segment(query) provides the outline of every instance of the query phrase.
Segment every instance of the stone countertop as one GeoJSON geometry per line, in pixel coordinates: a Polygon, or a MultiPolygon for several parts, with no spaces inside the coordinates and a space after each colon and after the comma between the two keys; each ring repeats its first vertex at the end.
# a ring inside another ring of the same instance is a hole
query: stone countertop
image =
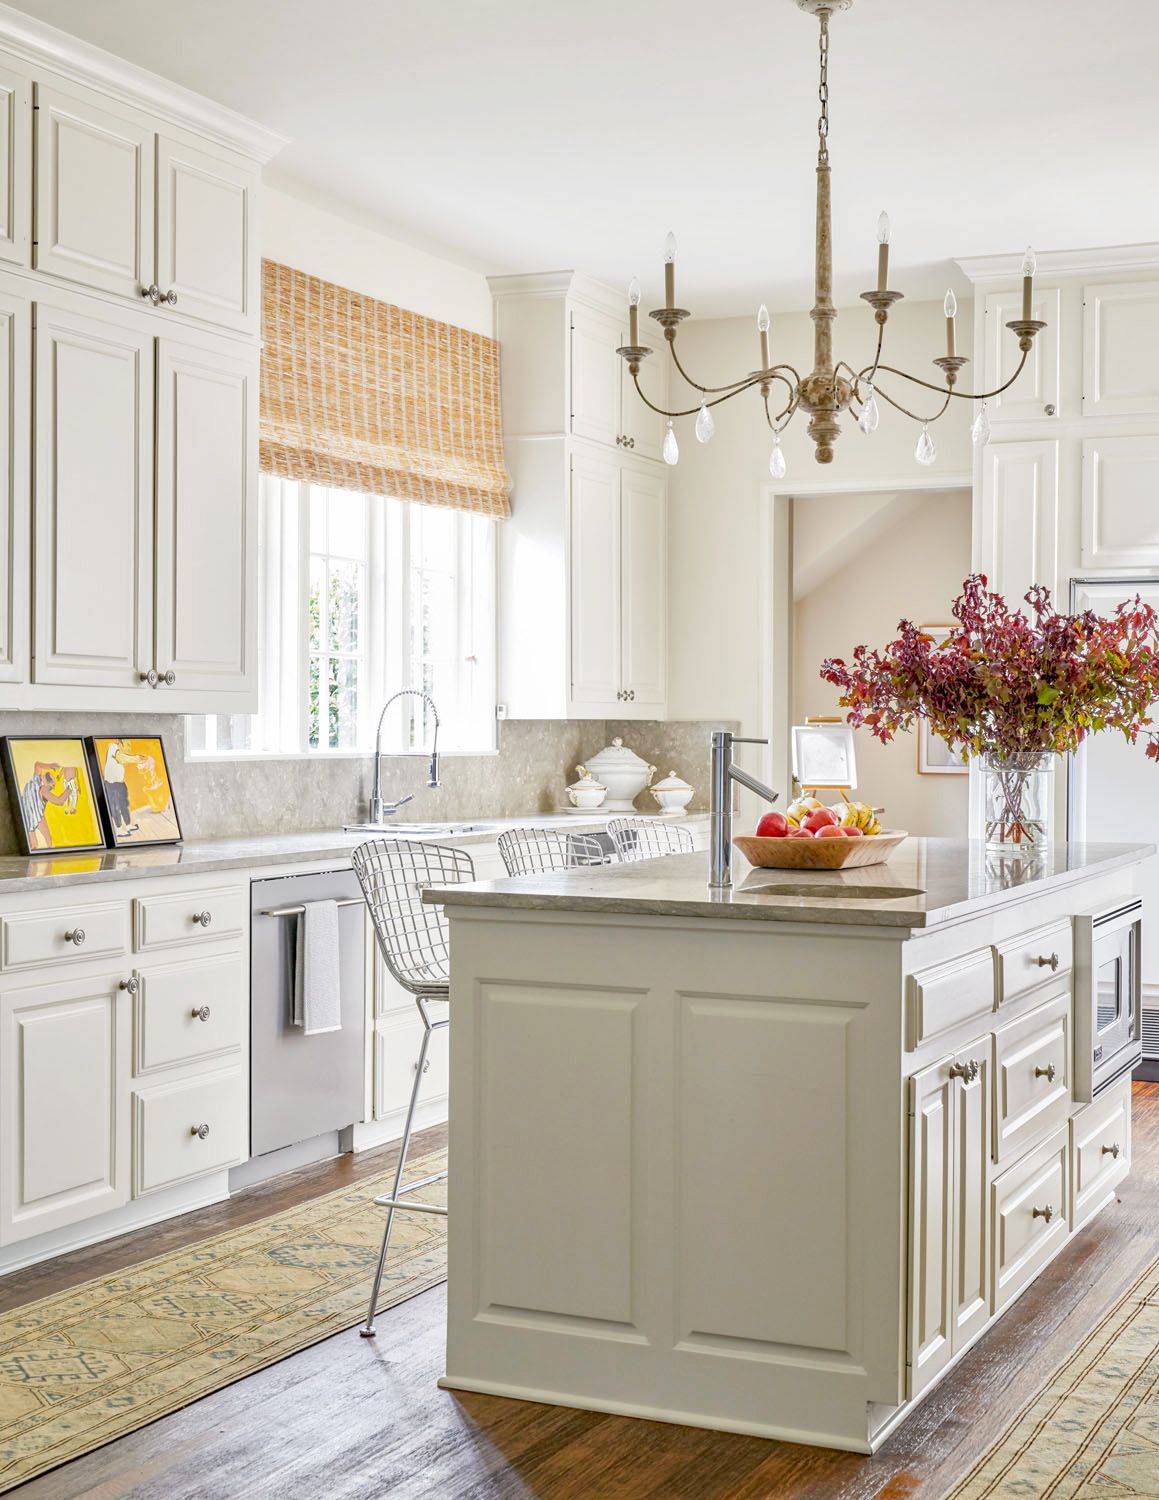
{"type": "MultiPolygon", "coordinates": [[[[168,874],[196,874],[279,865],[320,865],[347,860],[356,847],[384,834],[325,830],[313,832],[260,835],[241,838],[187,841],[183,844],[76,854],[24,856],[0,856],[0,895],[32,890],[86,885],[99,881],[150,878],[168,874]]],[[[494,841],[500,832],[514,827],[564,828],[577,832],[603,832],[610,818],[627,814],[597,812],[589,814],[554,814],[523,817],[462,819],[435,827],[428,833],[399,832],[398,836],[466,846],[494,841]],[[478,825],[469,832],[454,833],[442,831],[468,822],[478,825]]],[[[675,820],[689,827],[707,821],[707,814],[694,814],[675,820]]]]}
{"type": "Polygon", "coordinates": [[[1155,854],[1153,844],[1063,844],[1035,862],[1000,859],[988,853],[983,842],[915,837],[900,845],[886,863],[833,872],[752,869],[742,877],[745,861],[739,860],[733,889],[714,893],[707,889],[708,857],[703,853],[426,890],[424,899],[454,907],[486,907],[525,910],[815,923],[917,929],[930,928],[976,915],[1015,899],[1022,899],[1137,863],[1155,854]]]}

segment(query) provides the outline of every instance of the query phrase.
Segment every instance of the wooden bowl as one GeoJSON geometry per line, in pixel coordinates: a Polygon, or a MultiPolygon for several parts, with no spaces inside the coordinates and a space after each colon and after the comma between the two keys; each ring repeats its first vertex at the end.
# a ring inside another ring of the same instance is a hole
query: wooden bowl
{"type": "Polygon", "coordinates": [[[883,863],[890,854],[908,835],[906,831],[887,830],[874,836],[802,839],[749,836],[734,836],[733,843],[751,865],[763,868],[812,870],[831,870],[883,863]]]}

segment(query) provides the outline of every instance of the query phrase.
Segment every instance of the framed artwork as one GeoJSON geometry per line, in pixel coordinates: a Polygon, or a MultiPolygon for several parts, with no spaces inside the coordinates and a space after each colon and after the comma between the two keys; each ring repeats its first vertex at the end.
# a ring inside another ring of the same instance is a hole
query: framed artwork
{"type": "Polygon", "coordinates": [[[792,726],[792,755],[794,776],[802,788],[851,789],[856,787],[856,760],[852,728],[843,722],[819,722],[792,726]]]}
{"type": "Polygon", "coordinates": [[[97,799],[82,738],[18,736],[6,736],[2,743],[2,756],[17,834],[24,853],[32,856],[47,851],[57,853],[103,849],[105,845],[97,799]]]}
{"type": "MultiPolygon", "coordinates": [[[[918,727],[917,764],[918,773],[924,775],[969,775],[968,759],[931,730],[923,716],[918,727]]],[[[919,629],[941,643],[954,627],[943,625],[921,625],[919,629]]]]}
{"type": "Polygon", "coordinates": [[[162,740],[158,737],[94,737],[87,741],[93,779],[99,790],[102,815],[110,846],[114,848],[137,847],[181,842],[182,834],[162,740]]]}

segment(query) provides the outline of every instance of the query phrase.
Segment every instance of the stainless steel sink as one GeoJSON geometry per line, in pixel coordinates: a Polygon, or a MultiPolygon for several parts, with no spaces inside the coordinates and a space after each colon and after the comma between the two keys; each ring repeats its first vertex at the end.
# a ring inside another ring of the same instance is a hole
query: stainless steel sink
{"type": "Polygon", "coordinates": [[[381,823],[362,823],[344,826],[344,832],[375,834],[439,835],[448,836],[490,831],[495,825],[487,823],[457,822],[437,822],[417,823],[385,822],[381,823]]]}
{"type": "Polygon", "coordinates": [[[756,884],[751,888],[754,893],[791,897],[817,898],[835,900],[887,900],[917,897],[926,894],[922,889],[888,885],[816,884],[804,882],[776,882],[756,884]]]}

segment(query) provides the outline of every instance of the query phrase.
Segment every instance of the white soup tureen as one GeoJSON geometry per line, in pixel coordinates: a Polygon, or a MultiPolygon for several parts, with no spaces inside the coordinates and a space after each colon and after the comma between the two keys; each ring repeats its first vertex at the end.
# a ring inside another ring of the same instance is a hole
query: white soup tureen
{"type": "Polygon", "coordinates": [[[621,738],[615,737],[611,744],[586,761],[586,770],[607,788],[607,797],[600,810],[628,812],[634,811],[634,799],[648,786],[656,768],[647,764],[644,760],[625,746],[621,738]]]}

